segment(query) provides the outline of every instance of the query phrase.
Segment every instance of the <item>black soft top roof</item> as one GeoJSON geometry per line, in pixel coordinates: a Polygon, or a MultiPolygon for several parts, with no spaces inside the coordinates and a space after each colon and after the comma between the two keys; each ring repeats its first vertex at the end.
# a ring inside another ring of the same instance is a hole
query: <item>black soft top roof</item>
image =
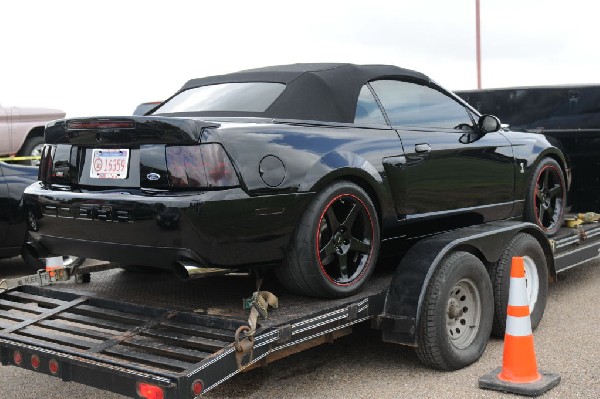
{"type": "MultiPolygon", "coordinates": [[[[270,82],[286,84],[286,88],[282,93],[264,113],[252,113],[252,116],[257,116],[280,119],[294,119],[349,123],[354,121],[357,99],[362,86],[369,81],[390,78],[412,78],[429,82],[428,76],[418,72],[389,65],[364,65],[325,63],[312,63],[275,66],[246,70],[240,72],[189,80],[179,92],[196,87],[225,83],[256,82],[270,82]]],[[[219,116],[241,116],[230,112],[218,112],[219,116]]],[[[205,111],[199,114],[211,114],[205,111]]]]}

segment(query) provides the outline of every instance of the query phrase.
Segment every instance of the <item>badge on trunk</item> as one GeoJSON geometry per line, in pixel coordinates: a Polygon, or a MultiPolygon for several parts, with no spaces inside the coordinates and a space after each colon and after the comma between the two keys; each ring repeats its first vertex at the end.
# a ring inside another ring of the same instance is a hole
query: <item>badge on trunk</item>
{"type": "Polygon", "coordinates": [[[152,172],[153,173],[148,173],[146,177],[147,177],[147,179],[151,181],[155,181],[160,179],[160,175],[156,173],[152,172]]]}

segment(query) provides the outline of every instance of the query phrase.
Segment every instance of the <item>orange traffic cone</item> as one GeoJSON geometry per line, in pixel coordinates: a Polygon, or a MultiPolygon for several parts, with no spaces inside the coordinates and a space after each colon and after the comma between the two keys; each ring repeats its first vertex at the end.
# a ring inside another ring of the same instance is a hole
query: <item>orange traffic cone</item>
{"type": "Polygon", "coordinates": [[[558,384],[560,380],[560,375],[538,371],[531,325],[523,257],[513,257],[511,268],[506,328],[504,343],[503,365],[501,369],[497,369],[479,379],[479,387],[530,396],[539,396],[558,384]]]}
{"type": "Polygon", "coordinates": [[[498,377],[502,380],[514,382],[531,382],[539,380],[541,376],[538,371],[534,347],[526,285],[523,258],[515,256],[512,261],[509,290],[509,300],[507,310],[507,318],[504,345],[503,364],[502,371],[498,377]]]}
{"type": "Polygon", "coordinates": [[[64,265],[62,256],[57,256],[59,257],[54,257],[46,258],[46,272],[49,272],[50,276],[54,276],[55,274],[54,270],[57,269],[63,268],[64,265]]]}

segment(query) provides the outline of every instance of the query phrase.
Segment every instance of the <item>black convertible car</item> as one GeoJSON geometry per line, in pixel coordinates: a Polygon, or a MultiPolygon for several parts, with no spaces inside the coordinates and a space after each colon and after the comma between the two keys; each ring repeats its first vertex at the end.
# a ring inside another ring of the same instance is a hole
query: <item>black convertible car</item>
{"type": "Polygon", "coordinates": [[[497,118],[489,115],[480,116],[473,108],[420,73],[392,66],[337,64],[299,64],[264,68],[192,80],[146,116],[56,120],[47,125],[39,182],[26,189],[26,198],[40,218],[39,245],[52,254],[72,253],[79,256],[168,269],[187,279],[206,272],[257,267],[273,267],[282,283],[295,292],[316,296],[344,296],[356,292],[371,275],[381,248],[394,248],[414,238],[455,227],[502,219],[525,218],[552,234],[559,228],[564,214],[569,174],[563,153],[544,135],[503,131],[497,118]]]}

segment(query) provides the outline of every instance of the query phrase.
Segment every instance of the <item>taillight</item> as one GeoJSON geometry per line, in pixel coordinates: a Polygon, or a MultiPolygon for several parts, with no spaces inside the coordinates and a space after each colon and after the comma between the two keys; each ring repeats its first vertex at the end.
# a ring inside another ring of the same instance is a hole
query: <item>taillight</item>
{"type": "Polygon", "coordinates": [[[59,370],[59,364],[57,360],[53,359],[52,358],[49,362],[49,371],[54,375],[58,374],[59,370]]]}
{"type": "Polygon", "coordinates": [[[32,355],[30,359],[30,362],[33,369],[37,370],[40,366],[41,362],[39,356],[37,355],[32,355]]]}
{"type": "Polygon", "coordinates": [[[194,396],[199,396],[203,391],[203,384],[201,380],[195,380],[192,384],[192,392],[194,396]]]}
{"type": "Polygon", "coordinates": [[[113,129],[131,129],[135,128],[135,121],[103,120],[72,120],[67,122],[67,130],[80,130],[113,129]]]}
{"type": "Polygon", "coordinates": [[[17,350],[15,350],[13,354],[13,358],[14,364],[18,366],[22,365],[23,361],[23,356],[21,352],[17,350]]]}
{"type": "Polygon", "coordinates": [[[137,391],[138,395],[142,398],[149,399],[164,399],[164,391],[161,387],[154,385],[146,383],[139,382],[137,385],[137,391]]]}
{"type": "Polygon", "coordinates": [[[53,172],[53,164],[56,146],[49,145],[45,145],[42,151],[40,166],[38,174],[38,179],[45,183],[50,183],[53,172]]]}
{"type": "Polygon", "coordinates": [[[171,187],[178,188],[227,187],[239,185],[238,179],[232,164],[224,149],[218,144],[203,144],[192,146],[172,146],[166,147],[166,152],[167,168],[169,172],[169,179],[171,187]]]}

